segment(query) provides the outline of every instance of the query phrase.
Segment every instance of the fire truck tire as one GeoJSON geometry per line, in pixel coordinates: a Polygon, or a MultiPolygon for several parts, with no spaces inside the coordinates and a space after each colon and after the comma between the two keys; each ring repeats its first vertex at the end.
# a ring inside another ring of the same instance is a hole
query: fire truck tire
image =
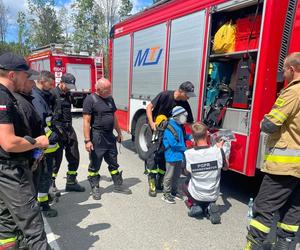
{"type": "Polygon", "coordinates": [[[152,132],[146,120],[146,115],[144,114],[140,116],[137,121],[135,131],[135,144],[136,150],[139,156],[142,160],[145,160],[146,158],[146,154],[148,150],[148,144],[150,141],[152,136],[152,132]]]}

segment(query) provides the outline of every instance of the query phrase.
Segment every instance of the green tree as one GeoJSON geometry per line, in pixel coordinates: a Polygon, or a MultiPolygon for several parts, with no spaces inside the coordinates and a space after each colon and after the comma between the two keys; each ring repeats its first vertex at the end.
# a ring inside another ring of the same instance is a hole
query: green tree
{"type": "Polygon", "coordinates": [[[61,25],[62,31],[62,36],[65,44],[68,44],[71,40],[71,31],[72,21],[67,8],[64,5],[58,12],[58,20],[61,25]]]}
{"type": "Polygon", "coordinates": [[[4,43],[7,30],[8,22],[8,15],[7,17],[8,12],[8,8],[6,7],[5,6],[2,0],[0,0],[0,40],[3,44],[4,43]]]}
{"type": "Polygon", "coordinates": [[[61,43],[64,41],[62,35],[62,29],[59,23],[54,7],[54,0],[28,0],[29,12],[32,17],[29,21],[30,25],[29,31],[30,35],[29,42],[32,47],[38,47],[46,45],[52,43],[61,43]]]}
{"type": "Polygon", "coordinates": [[[121,5],[119,10],[118,13],[120,17],[120,21],[121,20],[125,19],[129,15],[132,10],[133,6],[132,2],[129,0],[121,0],[121,5]]]}
{"type": "Polygon", "coordinates": [[[75,14],[73,15],[73,19],[74,31],[72,40],[75,47],[75,51],[81,51],[85,50],[91,54],[91,53],[99,51],[101,45],[100,45],[102,38],[105,33],[104,16],[99,5],[93,0],[76,0],[73,6],[75,10],[75,14]]]}

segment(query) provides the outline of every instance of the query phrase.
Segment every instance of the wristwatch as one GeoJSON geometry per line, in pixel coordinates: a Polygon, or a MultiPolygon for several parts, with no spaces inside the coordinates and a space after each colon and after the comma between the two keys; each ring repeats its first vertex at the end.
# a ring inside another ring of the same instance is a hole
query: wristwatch
{"type": "Polygon", "coordinates": [[[89,138],[88,140],[84,140],[84,143],[87,144],[88,142],[92,142],[91,141],[89,138]]]}
{"type": "Polygon", "coordinates": [[[26,136],[22,137],[30,143],[30,144],[34,145],[37,141],[33,138],[27,135],[26,136]]]}

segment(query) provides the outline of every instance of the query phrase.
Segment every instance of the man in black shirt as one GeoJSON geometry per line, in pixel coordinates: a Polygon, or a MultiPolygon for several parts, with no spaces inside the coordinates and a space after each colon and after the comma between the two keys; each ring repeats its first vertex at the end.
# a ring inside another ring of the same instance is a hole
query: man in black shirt
{"type": "MultiPolygon", "coordinates": [[[[188,100],[191,97],[195,97],[194,86],[191,82],[187,81],[181,84],[177,90],[173,91],[167,90],[160,93],[149,103],[146,109],[146,113],[148,122],[152,130],[156,132],[159,122],[155,123],[156,119],[160,120],[162,114],[167,118],[171,117],[172,109],[176,106],[181,106],[188,112],[187,123],[193,123],[193,116],[188,100]]],[[[163,153],[160,149],[156,151],[161,153],[150,154],[145,162],[145,166],[147,170],[148,174],[149,188],[149,195],[155,197],[156,195],[156,189],[162,190],[162,183],[165,171],[165,161],[163,153]]],[[[155,143],[151,145],[155,148],[155,143]]]]}
{"type": "Polygon", "coordinates": [[[77,170],[79,166],[80,157],[79,153],[77,136],[75,131],[72,125],[71,100],[70,90],[76,88],[75,83],[76,79],[72,74],[67,73],[62,76],[60,84],[55,88],[51,92],[55,98],[53,109],[53,116],[52,121],[53,125],[57,128],[60,133],[61,142],[60,143],[60,149],[57,151],[56,156],[55,165],[53,169],[53,189],[56,190],[55,179],[59,170],[62,160],[63,153],[63,149],[65,149],[65,155],[68,162],[68,167],[66,187],[66,191],[84,192],[85,190],[84,186],[79,185],[76,179],[77,174],[77,170]]]}
{"type": "Polygon", "coordinates": [[[182,83],[177,90],[173,91],[167,90],[160,93],[150,102],[146,109],[147,118],[150,126],[152,130],[156,130],[156,126],[155,121],[158,115],[165,115],[168,119],[171,115],[172,109],[176,106],[180,106],[184,108],[188,113],[187,122],[189,123],[193,123],[193,116],[188,100],[190,97],[194,97],[196,96],[194,92],[194,86],[191,82],[187,81],[182,83]]]}
{"type": "Polygon", "coordinates": [[[12,94],[13,92],[22,91],[27,80],[33,73],[28,66],[23,58],[11,53],[7,53],[0,56],[0,249],[18,249],[17,240],[19,228],[25,237],[30,249],[38,249],[45,250],[50,248],[47,242],[43,221],[39,207],[35,198],[36,195],[31,168],[34,159],[40,157],[36,154],[34,154],[33,149],[41,148],[35,151],[35,153],[48,147],[48,140],[45,135],[37,136],[34,140],[34,129],[40,129],[32,126],[21,111],[18,102],[12,94]]]}
{"type": "Polygon", "coordinates": [[[90,162],[88,172],[88,177],[92,190],[92,195],[95,200],[99,200],[101,196],[99,188],[99,184],[100,178],[99,171],[103,158],[108,163],[108,167],[114,183],[114,192],[130,194],[130,190],[123,187],[122,171],[118,172],[119,165],[117,161],[117,151],[116,142],[117,140],[120,144],[122,140],[122,135],[117,118],[115,114],[116,108],[114,101],[111,95],[111,83],[104,77],[97,81],[96,89],[96,93],[90,95],[85,98],[83,105],[83,124],[86,150],[90,153],[90,162]],[[117,131],[118,135],[116,139],[113,133],[114,128],[117,131]]]}

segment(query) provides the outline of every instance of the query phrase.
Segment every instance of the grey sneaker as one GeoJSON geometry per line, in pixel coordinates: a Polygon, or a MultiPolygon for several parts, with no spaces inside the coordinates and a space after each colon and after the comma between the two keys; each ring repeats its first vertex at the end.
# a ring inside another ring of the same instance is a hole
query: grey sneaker
{"type": "Polygon", "coordinates": [[[161,199],[167,203],[171,204],[175,204],[176,203],[174,199],[170,194],[166,193],[164,194],[163,195],[161,199]]]}

